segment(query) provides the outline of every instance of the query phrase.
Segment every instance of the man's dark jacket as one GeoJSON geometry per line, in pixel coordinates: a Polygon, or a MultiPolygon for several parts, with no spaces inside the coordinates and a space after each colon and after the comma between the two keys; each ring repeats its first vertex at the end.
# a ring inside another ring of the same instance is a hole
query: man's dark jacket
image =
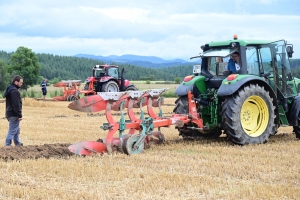
{"type": "Polygon", "coordinates": [[[6,118],[15,117],[22,118],[22,101],[19,90],[18,91],[19,87],[17,85],[13,84],[11,84],[6,90],[4,94],[4,96],[6,99],[6,118]]]}

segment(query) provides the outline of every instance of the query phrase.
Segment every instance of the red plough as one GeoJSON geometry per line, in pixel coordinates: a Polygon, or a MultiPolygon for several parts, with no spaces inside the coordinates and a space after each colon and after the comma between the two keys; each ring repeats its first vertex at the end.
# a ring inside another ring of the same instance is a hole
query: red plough
{"type": "Polygon", "coordinates": [[[56,101],[73,101],[79,99],[81,80],[65,80],[67,81],[62,81],[57,83],[52,86],[57,87],[63,88],[63,95],[61,96],[57,96],[52,98],[56,101]]]}
{"type": "Polygon", "coordinates": [[[159,96],[168,89],[150,89],[152,90],[140,91],[114,92],[109,92],[97,93],[97,95],[87,96],[69,104],[68,108],[83,112],[94,112],[105,111],[108,123],[105,123],[100,127],[104,130],[109,130],[106,138],[96,141],[83,142],[71,145],[68,149],[78,155],[89,155],[92,153],[102,153],[106,152],[111,153],[114,151],[119,150],[129,155],[141,153],[143,150],[145,145],[147,145],[152,141],[160,143],[166,140],[160,130],[161,127],[168,127],[171,125],[176,125],[177,127],[181,127],[187,123],[193,123],[197,125],[199,129],[203,128],[203,122],[196,110],[196,105],[193,99],[193,95],[189,92],[188,94],[189,108],[189,115],[179,114],[174,114],[170,117],[163,117],[161,106],[163,103],[163,99],[159,96]],[[117,122],[113,117],[111,110],[120,112],[120,120],[117,122]],[[138,119],[132,108],[140,108],[140,116],[138,119]],[[143,106],[147,106],[147,110],[149,117],[144,117],[143,106]],[[124,108],[127,108],[127,114],[130,120],[125,120],[124,108]],[[154,112],[153,107],[158,107],[159,111],[158,115],[154,112]],[[124,134],[125,129],[128,129],[128,133],[124,134]],[[155,127],[158,130],[154,131],[155,127]],[[116,135],[118,131],[118,137],[116,135]]]}

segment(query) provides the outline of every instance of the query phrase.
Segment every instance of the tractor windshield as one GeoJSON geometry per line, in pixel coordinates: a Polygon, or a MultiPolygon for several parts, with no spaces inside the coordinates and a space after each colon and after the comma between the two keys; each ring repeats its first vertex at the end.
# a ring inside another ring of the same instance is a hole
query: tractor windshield
{"type": "Polygon", "coordinates": [[[103,68],[98,68],[94,70],[94,77],[98,77],[99,78],[104,76],[105,74],[105,69],[103,68]]]}
{"type": "Polygon", "coordinates": [[[200,55],[203,60],[207,60],[207,69],[211,75],[212,74],[214,76],[223,76],[223,72],[227,70],[226,67],[232,53],[238,51],[238,48],[215,48],[204,52],[200,55]]]}
{"type": "Polygon", "coordinates": [[[233,49],[227,48],[221,49],[217,48],[219,49],[211,49],[202,53],[200,56],[203,57],[227,57],[234,52],[238,50],[237,48],[231,48],[233,49]]]}

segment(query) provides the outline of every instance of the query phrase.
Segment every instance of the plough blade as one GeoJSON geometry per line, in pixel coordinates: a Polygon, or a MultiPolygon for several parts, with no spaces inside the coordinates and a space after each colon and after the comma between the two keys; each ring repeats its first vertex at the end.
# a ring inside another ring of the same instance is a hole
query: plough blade
{"type": "Polygon", "coordinates": [[[57,96],[52,98],[54,99],[52,100],[59,101],[64,101],[65,99],[65,97],[63,96],[57,96]]]}
{"type": "Polygon", "coordinates": [[[91,153],[92,152],[88,150],[84,148],[84,147],[87,142],[79,142],[81,143],[77,143],[72,145],[68,147],[69,151],[77,155],[82,155],[89,156],[91,153]]]}
{"type": "MultiPolygon", "coordinates": [[[[149,97],[153,96],[157,98],[152,100],[152,106],[155,107],[159,107],[159,104],[157,99],[158,97],[162,92],[158,94],[154,92],[151,90],[147,91],[139,91],[121,92],[98,92],[97,95],[86,96],[69,104],[68,107],[70,109],[82,112],[99,112],[105,110],[109,101],[111,101],[111,110],[116,111],[120,111],[120,103],[125,100],[125,108],[128,108],[129,100],[134,97],[135,98],[133,102],[133,108],[140,108],[139,102],[140,103],[144,106],[148,105],[149,97]],[[142,96],[139,98],[135,97],[134,94],[140,92],[142,96]],[[141,98],[145,98],[145,100],[141,102],[141,98]]],[[[163,101],[161,101],[161,106],[163,103],[163,101]]]]}
{"type": "Polygon", "coordinates": [[[107,152],[107,149],[106,144],[99,142],[92,141],[88,141],[86,142],[82,142],[74,144],[68,147],[68,149],[72,152],[77,155],[83,155],[88,156],[92,153],[102,153],[107,152]]]}
{"type": "Polygon", "coordinates": [[[97,153],[102,153],[107,152],[107,148],[106,144],[99,142],[92,141],[90,142],[86,142],[84,146],[84,150],[85,149],[92,152],[97,153]]]}
{"type": "Polygon", "coordinates": [[[99,95],[93,95],[91,96],[86,96],[69,104],[68,107],[68,108],[76,111],[85,112],[97,112],[105,110],[107,105],[107,101],[106,103],[99,95]]]}

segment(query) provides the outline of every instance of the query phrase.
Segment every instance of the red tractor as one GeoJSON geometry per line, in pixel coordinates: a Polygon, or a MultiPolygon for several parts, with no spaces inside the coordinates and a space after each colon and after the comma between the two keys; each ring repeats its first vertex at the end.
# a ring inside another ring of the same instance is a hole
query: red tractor
{"type": "Polygon", "coordinates": [[[130,81],[124,78],[124,68],[122,69],[120,77],[119,74],[119,67],[115,65],[110,65],[104,64],[106,65],[95,65],[92,70],[93,73],[92,76],[87,78],[86,80],[86,84],[83,91],[79,91],[83,94],[87,96],[88,95],[92,95],[97,93],[98,92],[113,92],[138,90],[134,85],[130,84],[130,81]]]}

